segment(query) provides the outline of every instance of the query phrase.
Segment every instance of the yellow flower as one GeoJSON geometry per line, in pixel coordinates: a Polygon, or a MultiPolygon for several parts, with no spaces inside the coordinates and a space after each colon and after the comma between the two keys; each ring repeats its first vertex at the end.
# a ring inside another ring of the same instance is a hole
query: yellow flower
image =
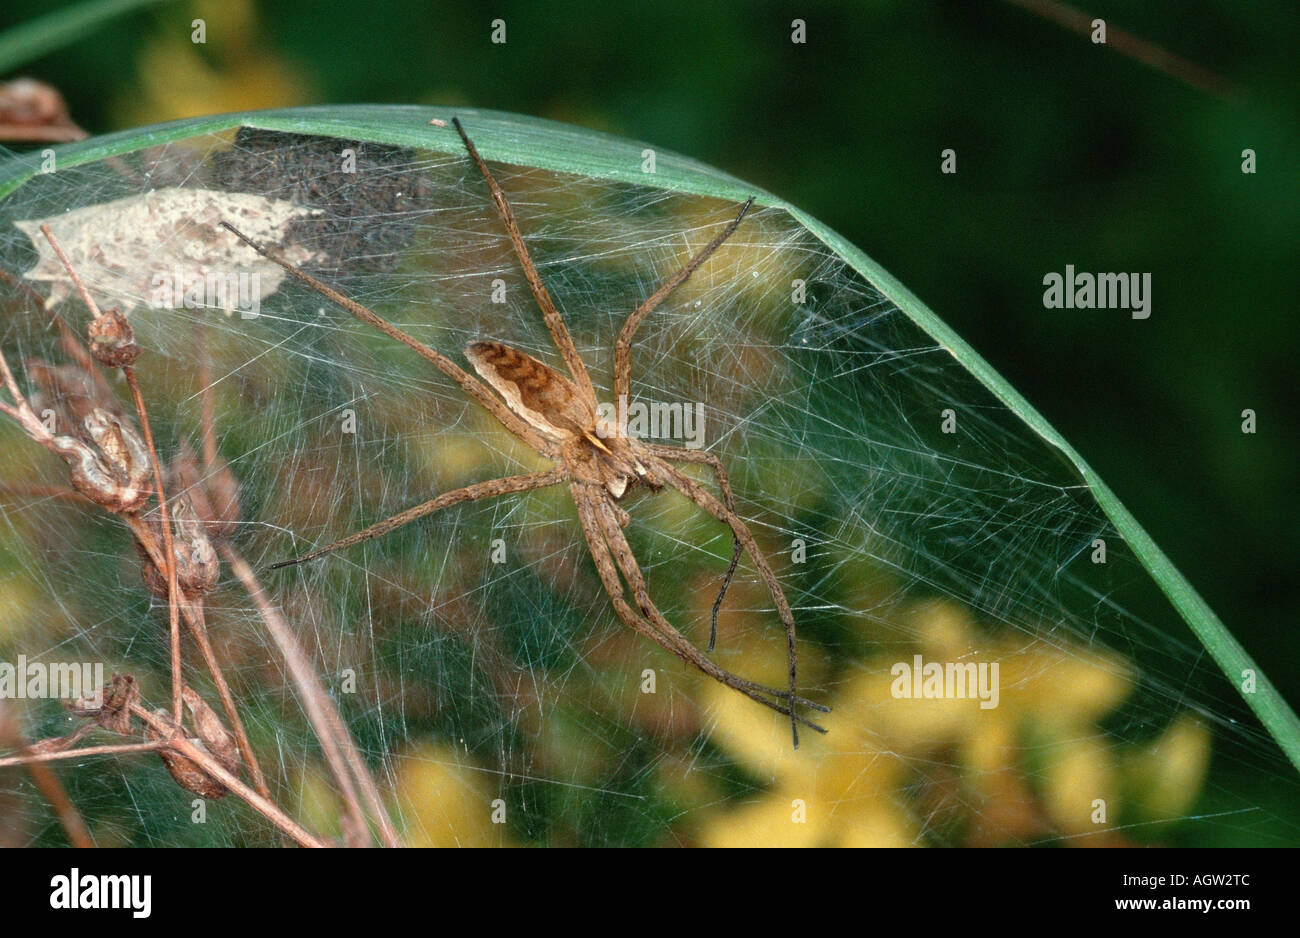
{"type": "Polygon", "coordinates": [[[739,807],[717,809],[703,827],[702,841],[715,846],[833,846],[912,845],[925,843],[927,822],[954,821],[965,842],[984,845],[1035,842],[1056,835],[1081,843],[1114,843],[1118,813],[1130,808],[1152,818],[1176,817],[1192,806],[1208,765],[1210,735],[1204,724],[1189,715],[1178,718],[1156,742],[1137,748],[1114,742],[1097,723],[1126,699],[1136,683],[1133,665],[1115,653],[1053,635],[1050,640],[1012,631],[991,639],[980,634],[967,611],[946,600],[914,605],[902,618],[915,636],[914,644],[877,655],[840,683],[823,737],[807,731],[797,752],[790,747],[787,722],[718,685],[707,688],[705,704],[713,726],[712,739],[769,788],[739,807]],[[986,665],[990,678],[996,663],[996,695],[911,696],[916,655],[925,663],[986,665]]]}
{"type": "Polygon", "coordinates": [[[1168,820],[1185,814],[1194,804],[1208,768],[1211,749],[1211,732],[1206,723],[1193,713],[1183,713],[1174,720],[1161,736],[1131,754],[1126,774],[1130,782],[1137,809],[1145,820],[1168,820]]]}
{"type": "Polygon", "coordinates": [[[399,758],[393,793],[406,845],[414,847],[481,847],[510,845],[505,823],[494,823],[494,817],[504,820],[506,808],[495,787],[489,783],[491,776],[479,771],[457,750],[449,746],[425,744],[399,758]]]}
{"type": "Polygon", "coordinates": [[[119,119],[128,127],[200,115],[304,104],[310,97],[305,77],[276,57],[273,50],[255,39],[266,32],[258,26],[250,0],[224,0],[219,4],[199,4],[195,17],[205,20],[203,43],[193,41],[194,31],[172,30],[143,44],[138,61],[139,86],[128,100],[119,103],[119,119]]]}
{"type": "Polygon", "coordinates": [[[701,830],[701,843],[711,846],[905,846],[916,842],[919,830],[898,796],[905,781],[906,765],[898,755],[875,748],[854,731],[852,716],[832,713],[824,720],[828,735],[804,731],[799,751],[791,749],[787,719],[759,709],[750,701],[716,683],[705,688],[706,709],[715,725],[711,738],[761,778],[772,783],[772,789],[736,809],[715,815],[701,830]]]}

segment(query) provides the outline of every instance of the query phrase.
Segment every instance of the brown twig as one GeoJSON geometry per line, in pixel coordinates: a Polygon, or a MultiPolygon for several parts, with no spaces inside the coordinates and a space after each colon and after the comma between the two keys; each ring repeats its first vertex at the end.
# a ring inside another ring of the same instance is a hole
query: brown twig
{"type": "MultiPolygon", "coordinates": [[[[187,758],[251,806],[301,845],[312,847],[328,847],[326,843],[302,828],[268,798],[251,789],[223,767],[211,754],[193,745],[175,725],[158,717],[139,704],[132,702],[129,706],[132,713],[160,734],[161,738],[147,742],[93,746],[45,753],[26,751],[17,755],[0,758],[0,767],[23,765],[35,775],[41,772],[53,775],[45,763],[99,755],[136,753],[169,750],[187,758]]],[[[60,811],[60,804],[75,814],[75,810],[65,796],[60,800],[57,794],[46,793],[56,811],[60,811]]],[[[69,817],[65,825],[75,843],[82,837],[72,834],[76,824],[69,817]]],[[[86,831],[84,841],[77,846],[93,846],[86,831]]]]}
{"type": "Polygon", "coordinates": [[[245,764],[249,766],[250,775],[257,790],[265,797],[270,797],[269,789],[252,749],[251,744],[237,710],[234,699],[214,652],[208,636],[204,608],[201,603],[186,603],[185,609],[187,622],[213,679],[220,701],[229,721],[245,764]]]}
{"type": "MultiPolygon", "coordinates": [[[[183,683],[180,632],[180,595],[178,587],[174,538],[164,486],[162,470],[153,437],[146,407],[135,370],[130,363],[117,362],[126,379],[139,420],[145,445],[150,458],[159,510],[163,541],[163,558],[153,557],[155,565],[166,572],[169,614],[173,720],[179,725],[182,719],[182,689],[183,683]]],[[[224,709],[256,788],[262,796],[269,799],[269,790],[255,756],[226,681],[209,643],[201,608],[188,604],[186,618],[216,685],[224,709]]],[[[41,229],[94,319],[98,322],[103,315],[48,225],[42,225],[41,229]]],[[[152,539],[137,531],[137,538],[146,543],[152,539]]],[[[96,370],[87,360],[86,367],[96,370]]]]}
{"type": "MultiPolygon", "coordinates": [[[[1240,96],[1232,82],[1211,71],[1168,51],[1163,48],[1107,23],[1106,32],[1106,44],[1117,52],[1193,87],[1232,102],[1240,96]]],[[[1091,36],[1094,16],[1055,0],[1006,0],[1012,3],[1083,36],[1091,36]]]]}
{"type": "Polygon", "coordinates": [[[220,551],[256,606],[272,637],[284,657],[290,674],[299,690],[305,711],[317,734],[332,771],[340,785],[352,824],[366,830],[364,817],[357,802],[352,776],[356,778],[385,845],[391,847],[401,846],[376,786],[347,729],[292,631],[266,594],[251,567],[229,544],[222,543],[220,551]]]}
{"type": "Polygon", "coordinates": [[[28,746],[28,751],[12,756],[0,757],[0,767],[22,765],[27,766],[56,761],[61,761],[93,756],[115,754],[126,754],[152,751],[166,747],[167,743],[161,739],[147,742],[123,744],[109,744],[77,748],[53,752],[32,752],[28,746]]]}
{"type": "MultiPolygon", "coordinates": [[[[222,698],[222,703],[255,786],[263,797],[270,799],[269,788],[254,753],[225,681],[202,629],[202,624],[192,612],[187,612],[186,621],[194,631],[222,698]]],[[[18,422],[34,440],[49,448],[54,448],[52,436],[35,416],[17,384],[2,352],[0,352],[0,379],[15,400],[12,405],[0,401],[0,411],[18,422]]],[[[137,513],[119,514],[157,569],[166,568],[164,549],[158,546],[151,529],[137,513]]],[[[64,489],[43,490],[40,486],[27,487],[20,486],[11,488],[26,492],[65,498],[83,498],[64,489]]]]}
{"type": "Polygon", "coordinates": [[[131,366],[123,366],[122,370],[127,380],[140,422],[145,444],[150,456],[159,508],[165,555],[162,568],[166,571],[168,590],[173,718],[178,724],[181,720],[182,696],[182,673],[179,619],[179,596],[173,536],[165,493],[161,466],[156,450],[142,394],[134,370],[131,366]]]}
{"type": "Polygon", "coordinates": [[[71,844],[78,848],[94,848],[95,844],[83,819],[54,771],[39,758],[40,753],[34,753],[14,720],[9,714],[0,713],[0,740],[9,745],[17,745],[21,752],[16,761],[0,758],[0,767],[11,765],[23,765],[35,784],[52,808],[71,844]]]}
{"type": "MultiPolygon", "coordinates": [[[[295,824],[273,801],[208,638],[201,604],[185,603],[185,616],[216,685],[235,738],[257,790],[250,789],[209,755],[187,742],[182,731],[182,681],[179,634],[181,608],[174,540],[161,468],[139,382],[130,363],[139,352],[133,338],[127,338],[132,352],[130,359],[106,358],[102,348],[94,356],[123,370],[132,395],[150,460],[160,512],[163,544],[161,548],[149,527],[135,510],[117,510],[157,569],[166,569],[172,644],[173,718],[169,724],[135,706],[131,708],[151,727],[163,726],[163,742],[96,747],[47,753],[28,752],[1,760],[0,764],[24,764],[31,769],[54,809],[63,817],[71,840],[89,842],[75,829],[74,809],[57,783],[46,762],[92,755],[168,749],[189,759],[249,803],[299,843],[310,846],[327,845],[295,824]]],[[[0,399],[0,411],[17,421],[34,441],[63,455],[53,436],[36,417],[0,353],[0,379],[13,398],[12,406],[0,399]]],[[[130,331],[116,311],[102,314],[47,225],[41,228],[71,278],[93,318],[91,331],[92,341],[117,319],[120,329],[129,337],[130,331]]],[[[69,354],[105,388],[106,383],[87,350],[79,343],[62,319],[28,289],[59,329],[69,354]]],[[[63,497],[73,494],[60,489],[29,487],[28,491],[63,497]]]]}
{"type": "MultiPolygon", "coordinates": [[[[222,705],[255,788],[264,798],[271,799],[268,785],[252,747],[225,678],[208,639],[205,621],[201,604],[185,603],[180,610],[196,642],[199,646],[207,667],[217,689],[222,705]]],[[[125,516],[124,520],[157,568],[162,569],[162,553],[149,526],[137,516],[125,516]]]]}
{"type": "Polygon", "coordinates": [[[328,847],[326,843],[300,826],[271,801],[249,787],[228,771],[208,753],[192,744],[176,726],[159,718],[138,703],[131,703],[130,708],[132,713],[162,735],[165,747],[190,760],[268,819],[302,846],[313,847],[328,847]]]}
{"type": "Polygon", "coordinates": [[[95,844],[80,814],[53,770],[41,762],[33,762],[26,765],[26,769],[54,811],[70,841],[74,847],[83,849],[94,848],[95,844]]]}
{"type": "MultiPolygon", "coordinates": [[[[209,641],[201,603],[181,602],[173,533],[161,466],[138,379],[131,363],[139,351],[130,338],[133,351],[129,359],[106,358],[101,348],[94,357],[123,371],[139,420],[145,448],[149,455],[159,508],[163,544],[160,548],[150,527],[135,513],[120,512],[155,567],[166,571],[171,640],[172,702],[171,726],[133,703],[132,711],[165,736],[163,741],[138,745],[97,747],[53,753],[30,753],[13,758],[48,774],[42,763],[97,753],[147,751],[164,748],[189,758],[274,822],[299,843],[315,846],[325,845],[295,824],[274,804],[209,641]],[[257,791],[251,790],[220,765],[186,740],[182,730],[182,666],[178,622],[183,614],[202,653],[257,791]]],[[[250,567],[228,546],[222,545],[227,559],[260,611],[285,659],[343,796],[346,813],[342,826],[350,845],[369,845],[369,828],[357,790],[359,786],[385,846],[401,846],[377,788],[346,727],[290,629],[267,598],[250,567]]],[[[94,361],[61,318],[32,290],[12,276],[5,276],[47,312],[59,330],[68,353],[102,385],[107,386],[94,361]]],[[[41,229],[98,326],[111,325],[117,312],[102,313],[47,224],[41,229]]],[[[203,453],[209,467],[216,459],[216,449],[210,380],[205,380],[203,453]]],[[[15,406],[4,410],[25,426],[32,421],[6,367],[4,377],[15,397],[15,406]]],[[[121,329],[129,335],[129,327],[121,319],[121,329]]],[[[210,376],[205,361],[202,374],[210,376]]],[[[45,493],[65,495],[60,489],[45,493]]]]}
{"type": "MultiPolygon", "coordinates": [[[[123,363],[120,367],[126,379],[140,422],[145,444],[151,461],[165,547],[164,569],[167,577],[171,652],[172,708],[173,720],[179,724],[182,718],[182,684],[179,615],[179,597],[173,539],[160,462],[158,458],[144,401],[134,369],[131,365],[123,363]]],[[[47,223],[39,228],[61,262],[94,320],[100,320],[103,315],[47,223]]]]}

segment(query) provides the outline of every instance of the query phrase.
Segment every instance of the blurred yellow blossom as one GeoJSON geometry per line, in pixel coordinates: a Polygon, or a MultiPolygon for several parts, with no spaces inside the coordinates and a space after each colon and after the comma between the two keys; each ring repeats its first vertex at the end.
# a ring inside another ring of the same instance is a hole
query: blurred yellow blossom
{"type": "Polygon", "coordinates": [[[950,819],[961,832],[958,841],[974,844],[1021,843],[1060,837],[1087,844],[1120,842],[1114,831],[1122,809],[1164,819],[1186,811],[1196,799],[1207,768],[1211,735],[1200,721],[1181,716],[1151,745],[1119,745],[1097,723],[1122,704],[1134,687],[1134,667],[1114,652],[1078,645],[1065,636],[1007,633],[991,638],[980,633],[970,615],[955,603],[932,601],[914,606],[906,617],[916,636],[910,651],[928,662],[997,665],[997,692],[986,697],[898,696],[897,673],[910,670],[914,656],[896,647],[869,660],[840,684],[825,721],[826,737],[805,731],[799,751],[791,749],[785,723],[718,685],[705,689],[715,741],[769,788],[740,807],[717,809],[703,827],[702,842],[717,846],[852,846],[921,845],[934,818],[950,819]]]}
{"type": "Polygon", "coordinates": [[[403,841],[411,847],[473,847],[506,846],[510,844],[506,823],[494,823],[494,815],[504,819],[506,809],[488,775],[466,760],[462,753],[450,746],[427,744],[415,748],[399,758],[393,793],[397,809],[395,813],[404,829],[403,841]]]}
{"type": "Polygon", "coordinates": [[[1175,719],[1160,737],[1131,754],[1126,774],[1138,809],[1146,820],[1168,820],[1186,813],[1194,803],[1208,769],[1211,737],[1210,729],[1204,720],[1192,713],[1184,713],[1175,719]]]}
{"type": "Polygon", "coordinates": [[[252,0],[207,0],[194,4],[194,15],[190,23],[169,23],[168,30],[143,43],[138,58],[137,88],[118,104],[118,120],[126,126],[138,126],[187,117],[275,107],[286,107],[308,102],[311,97],[306,76],[276,56],[274,43],[259,41],[267,32],[257,24],[252,0]],[[203,20],[203,43],[196,42],[194,20],[203,20]]]}

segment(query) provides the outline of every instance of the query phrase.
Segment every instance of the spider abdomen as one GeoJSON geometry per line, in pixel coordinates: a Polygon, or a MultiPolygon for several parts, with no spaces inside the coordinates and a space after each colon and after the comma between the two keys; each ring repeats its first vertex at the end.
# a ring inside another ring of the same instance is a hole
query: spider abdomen
{"type": "Polygon", "coordinates": [[[587,401],[574,383],[562,374],[523,352],[495,341],[478,341],[466,346],[465,355],[479,375],[501,395],[511,410],[549,438],[561,442],[585,436],[595,428],[596,414],[595,402],[587,401]]]}

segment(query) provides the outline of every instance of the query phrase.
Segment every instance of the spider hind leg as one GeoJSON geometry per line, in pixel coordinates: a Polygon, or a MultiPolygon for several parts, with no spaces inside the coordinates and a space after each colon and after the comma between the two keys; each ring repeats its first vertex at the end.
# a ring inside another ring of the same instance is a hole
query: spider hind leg
{"type": "MultiPolygon", "coordinates": [[[[644,578],[618,523],[617,516],[598,490],[591,491],[575,482],[570,488],[599,573],[616,611],[624,623],[722,684],[771,709],[791,718],[792,728],[800,724],[824,734],[827,730],[797,713],[796,707],[803,706],[829,713],[829,708],[805,698],[742,678],[722,668],[703,654],[663,616],[649,597],[644,578]],[[619,572],[623,575],[643,615],[639,616],[625,598],[619,572]]],[[[794,745],[798,746],[797,729],[792,729],[794,745]]]]}

